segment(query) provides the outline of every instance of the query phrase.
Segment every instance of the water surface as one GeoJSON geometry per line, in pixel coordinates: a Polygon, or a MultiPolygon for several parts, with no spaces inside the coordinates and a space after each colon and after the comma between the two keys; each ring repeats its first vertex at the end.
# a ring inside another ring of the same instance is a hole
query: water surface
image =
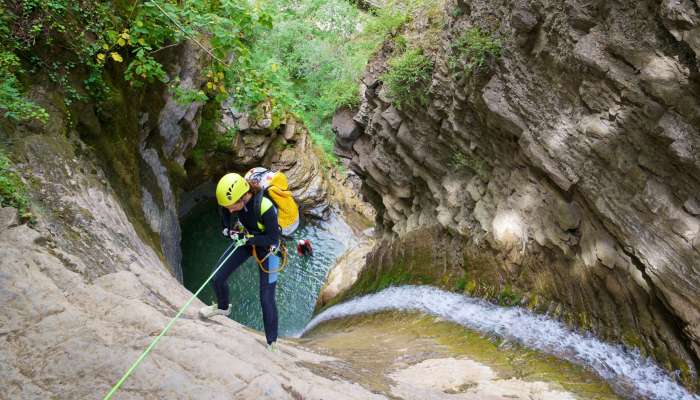
{"type": "MultiPolygon", "coordinates": [[[[288,336],[303,329],[311,318],[318,293],[324,282],[328,271],[337,257],[350,247],[356,244],[357,240],[351,228],[337,215],[332,214],[328,221],[304,221],[292,238],[286,241],[289,249],[289,263],[278,279],[276,298],[278,307],[280,336],[288,336]],[[296,253],[296,241],[301,238],[310,239],[314,247],[314,255],[310,258],[299,257],[296,253]]],[[[231,242],[221,235],[221,226],[214,202],[204,201],[193,209],[182,221],[182,247],[183,257],[182,266],[185,286],[192,292],[196,291],[211,273],[218,259],[231,242]]],[[[263,329],[261,310],[259,300],[258,266],[251,258],[234,272],[229,279],[231,297],[230,301],[233,306],[231,318],[258,331],[263,329]]],[[[202,301],[208,304],[215,302],[215,297],[210,284],[198,295],[202,301]]]]}

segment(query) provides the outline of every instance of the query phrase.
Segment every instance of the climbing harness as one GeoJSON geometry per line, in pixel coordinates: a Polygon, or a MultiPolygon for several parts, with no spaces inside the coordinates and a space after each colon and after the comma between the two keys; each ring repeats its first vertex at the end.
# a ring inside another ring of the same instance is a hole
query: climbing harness
{"type": "Polygon", "coordinates": [[[226,250],[219,260],[223,259],[218,266],[194,294],[190,298],[160,333],[141,354],[137,359],[103,399],[104,400],[109,400],[137,367],[150,352],[164,335],[187,308],[196,297],[204,288],[214,276],[221,268],[235,251],[245,243],[244,240],[239,240],[232,243],[226,250]],[[233,250],[226,254],[233,246],[233,250]]]}
{"type": "Polygon", "coordinates": [[[270,251],[261,259],[258,258],[255,246],[252,246],[252,254],[256,262],[261,270],[266,273],[279,273],[284,270],[288,263],[288,253],[286,245],[284,243],[280,243],[277,247],[271,245],[270,251]],[[282,263],[277,269],[273,270],[269,270],[265,268],[263,264],[266,259],[272,255],[273,255],[279,251],[281,253],[282,263]]]}

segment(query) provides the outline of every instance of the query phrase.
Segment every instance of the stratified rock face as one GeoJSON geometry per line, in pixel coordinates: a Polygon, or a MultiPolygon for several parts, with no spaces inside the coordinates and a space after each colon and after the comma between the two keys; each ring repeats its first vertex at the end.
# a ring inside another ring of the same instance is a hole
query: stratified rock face
{"type": "MultiPolygon", "coordinates": [[[[203,102],[192,102],[188,104],[179,104],[173,95],[167,94],[165,98],[165,104],[158,116],[158,132],[164,142],[162,148],[164,156],[175,161],[182,167],[185,162],[185,154],[197,143],[197,134],[199,129],[203,102]]],[[[203,71],[209,61],[209,56],[205,53],[195,44],[190,41],[185,41],[180,47],[169,66],[169,75],[180,79],[179,88],[183,90],[200,90],[205,80],[203,71]]]]}
{"type": "Polygon", "coordinates": [[[332,128],[335,133],[336,141],[342,149],[351,149],[354,142],[362,132],[361,125],[354,121],[354,113],[348,109],[344,108],[337,111],[334,115],[332,121],[332,128]]]}
{"type": "Polygon", "coordinates": [[[343,254],[339,256],[329,271],[325,282],[319,293],[316,303],[315,310],[319,310],[329,304],[331,300],[351,287],[357,280],[359,274],[365,265],[367,255],[372,248],[373,242],[365,240],[361,242],[356,246],[348,250],[343,254]]]}
{"type": "MultiPolygon", "coordinates": [[[[141,187],[141,207],[151,230],[159,235],[161,248],[166,259],[172,267],[178,279],[182,281],[182,273],[180,265],[182,257],[180,246],[181,235],[177,210],[178,199],[177,192],[171,185],[171,178],[166,163],[183,167],[188,153],[197,142],[203,102],[193,102],[189,104],[179,104],[171,93],[167,91],[163,95],[164,106],[158,111],[157,122],[149,120],[149,113],[142,114],[139,126],[139,139],[138,150],[144,164],[143,168],[149,170],[143,174],[154,178],[144,180],[147,184],[141,187]],[[163,143],[157,147],[153,146],[154,136],[159,136],[163,143]]],[[[184,90],[199,90],[204,82],[203,71],[208,61],[207,55],[193,43],[186,41],[174,52],[168,70],[169,75],[180,80],[179,87],[184,90]]]]}
{"type": "MultiPolygon", "coordinates": [[[[431,102],[428,108],[397,110],[386,100],[380,79],[392,48],[389,44],[368,68],[364,101],[354,120],[364,123],[364,132],[353,142],[352,168],[364,178],[365,193],[379,211],[378,221],[386,231],[400,234],[436,224],[458,239],[465,252],[483,251],[493,258],[500,284],[517,284],[524,270],[547,277],[522,283],[522,290],[559,303],[573,315],[584,312],[602,332],[618,339],[640,336],[638,343],[671,368],[684,368],[694,376],[700,354],[700,219],[698,207],[700,188],[700,99],[697,80],[698,20],[696,5],[688,1],[589,1],[543,2],[462,1],[447,3],[445,24],[438,52],[430,91],[431,102]],[[474,26],[502,41],[502,56],[487,68],[468,74],[449,67],[452,42],[474,26]]],[[[345,136],[339,146],[348,148],[345,136]]]]}
{"type": "Polygon", "coordinates": [[[283,171],[288,179],[291,190],[303,213],[318,218],[326,218],[330,210],[327,193],[329,183],[323,172],[318,158],[313,148],[307,129],[291,115],[287,115],[284,120],[272,125],[272,113],[268,104],[264,103],[259,107],[262,111],[261,115],[256,119],[246,114],[234,111],[225,103],[222,111],[223,117],[218,130],[224,132],[230,128],[238,131],[231,145],[233,155],[230,166],[237,171],[244,172],[253,167],[263,166],[276,171],[283,171]]]}
{"type": "MultiPolygon", "coordinates": [[[[181,280],[180,232],[177,212],[178,190],[170,181],[184,174],[183,161],[197,139],[202,103],[179,105],[165,85],[154,84],[144,88],[133,87],[123,80],[123,76],[115,71],[114,75],[104,77],[110,81],[110,91],[100,104],[76,102],[68,110],[59,96],[39,78],[33,83],[32,97],[50,113],[50,124],[8,124],[8,135],[17,143],[24,143],[24,138],[37,134],[54,137],[65,136],[73,138],[80,153],[87,151],[88,147],[94,149],[99,158],[99,165],[113,185],[119,189],[117,194],[142,238],[146,238],[159,251],[170,266],[171,271],[181,280]]],[[[181,89],[198,89],[203,83],[201,76],[207,61],[203,51],[196,45],[186,42],[159,53],[171,79],[180,79],[181,89]]],[[[32,180],[32,169],[41,168],[43,157],[54,156],[50,149],[45,153],[33,153],[33,149],[27,149],[19,158],[27,160],[27,166],[21,170],[25,179],[32,180]]]]}

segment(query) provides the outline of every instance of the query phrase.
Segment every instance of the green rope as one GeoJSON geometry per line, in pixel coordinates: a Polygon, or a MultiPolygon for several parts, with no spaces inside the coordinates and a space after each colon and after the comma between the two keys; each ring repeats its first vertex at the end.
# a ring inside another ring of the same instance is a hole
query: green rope
{"type": "Polygon", "coordinates": [[[108,394],[102,400],[109,400],[141,362],[155,346],[161,338],[170,328],[190,304],[219,270],[233,253],[242,245],[241,241],[233,242],[234,248],[224,259],[195,293],[190,298],[186,303],[179,311],[176,315],[150,344],[146,349],[132,365],[116,384],[112,388],[108,394]]]}

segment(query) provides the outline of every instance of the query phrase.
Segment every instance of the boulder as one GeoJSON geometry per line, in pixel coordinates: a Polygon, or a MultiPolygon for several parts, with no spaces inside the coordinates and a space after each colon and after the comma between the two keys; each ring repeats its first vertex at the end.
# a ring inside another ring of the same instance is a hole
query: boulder
{"type": "Polygon", "coordinates": [[[336,135],[336,143],[343,148],[350,148],[352,144],[359,136],[362,132],[358,123],[353,118],[355,114],[352,110],[345,108],[340,108],[334,115],[332,121],[332,128],[336,135]]]}

